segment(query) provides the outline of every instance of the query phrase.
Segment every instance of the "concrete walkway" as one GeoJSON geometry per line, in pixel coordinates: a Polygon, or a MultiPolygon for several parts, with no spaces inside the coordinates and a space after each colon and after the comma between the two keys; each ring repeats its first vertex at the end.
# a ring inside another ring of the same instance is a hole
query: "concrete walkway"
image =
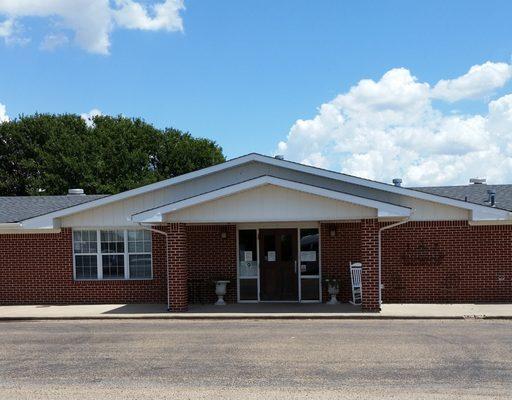
{"type": "Polygon", "coordinates": [[[43,320],[60,319],[454,319],[475,318],[498,319],[512,319],[512,304],[384,304],[380,313],[362,312],[360,308],[347,304],[342,304],[334,306],[323,304],[275,304],[262,303],[258,304],[233,304],[222,307],[210,305],[193,305],[187,313],[170,313],[166,311],[166,306],[161,304],[143,304],[77,305],[40,305],[0,306],[0,320],[24,320],[39,319],[43,320]]]}

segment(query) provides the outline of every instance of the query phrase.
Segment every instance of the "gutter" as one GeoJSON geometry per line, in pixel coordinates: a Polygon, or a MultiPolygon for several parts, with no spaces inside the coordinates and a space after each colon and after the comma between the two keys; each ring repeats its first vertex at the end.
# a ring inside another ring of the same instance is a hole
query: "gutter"
{"type": "Polygon", "coordinates": [[[149,231],[164,235],[166,238],[166,242],[165,246],[166,250],[166,279],[167,285],[166,289],[167,295],[167,311],[171,311],[170,303],[169,282],[169,267],[168,262],[169,264],[168,249],[168,233],[148,226],[140,222],[136,223],[142,228],[148,231],[149,231]]]}
{"type": "Polygon", "coordinates": [[[410,215],[404,219],[400,221],[383,227],[378,230],[378,282],[379,304],[379,308],[382,303],[382,242],[382,231],[390,229],[402,225],[410,221],[411,218],[415,211],[415,209],[411,209],[410,215]]]}

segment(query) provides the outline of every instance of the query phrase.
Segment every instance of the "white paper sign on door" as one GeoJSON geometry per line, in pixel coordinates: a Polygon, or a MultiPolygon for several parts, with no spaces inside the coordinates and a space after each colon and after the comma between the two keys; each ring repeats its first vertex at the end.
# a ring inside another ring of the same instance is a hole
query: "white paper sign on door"
{"type": "Polygon", "coordinates": [[[302,263],[303,262],[315,262],[316,260],[316,251],[301,251],[300,255],[302,263]]]}
{"type": "Polygon", "coordinates": [[[268,251],[267,254],[267,261],[271,262],[275,262],[276,260],[276,252],[274,251],[268,251]]]}
{"type": "Polygon", "coordinates": [[[244,261],[248,262],[249,261],[253,261],[252,255],[252,251],[244,251],[244,261]]]}

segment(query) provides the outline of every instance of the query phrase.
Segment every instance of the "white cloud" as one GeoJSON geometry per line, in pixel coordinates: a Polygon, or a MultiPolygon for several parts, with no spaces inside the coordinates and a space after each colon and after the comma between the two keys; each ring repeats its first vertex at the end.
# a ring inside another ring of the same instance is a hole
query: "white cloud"
{"type": "Polygon", "coordinates": [[[152,18],[149,14],[148,9],[139,3],[131,0],[114,0],[118,8],[113,11],[114,18],[118,25],[130,29],[155,30],[182,31],[183,27],[182,20],[179,13],[184,8],[184,4],[182,0],[168,1],[161,3],[155,4],[150,7],[152,18]]]}
{"type": "Polygon", "coordinates": [[[432,97],[435,98],[452,102],[465,98],[476,98],[489,93],[496,89],[501,87],[512,78],[512,66],[505,63],[497,63],[487,62],[481,65],[475,65],[464,75],[455,79],[449,80],[441,80],[436,84],[432,90],[432,97]]]}
{"type": "Polygon", "coordinates": [[[30,42],[30,39],[22,35],[22,28],[19,23],[12,19],[7,19],[7,20],[0,22],[0,38],[3,38],[5,43],[8,45],[24,45],[30,42]]]}
{"type": "Polygon", "coordinates": [[[87,113],[83,113],[80,115],[81,117],[85,122],[88,127],[93,127],[94,125],[94,117],[103,115],[102,114],[102,113],[99,109],[93,108],[95,109],[92,109],[88,112],[87,113]]]}
{"type": "Polygon", "coordinates": [[[79,46],[92,53],[108,54],[110,45],[110,35],[113,30],[118,28],[148,30],[182,31],[183,27],[180,13],[184,8],[183,0],[165,0],[146,6],[132,0],[115,0],[112,4],[111,0],[44,0],[0,0],[0,15],[5,15],[8,19],[0,24],[0,34],[6,41],[15,37],[14,24],[20,26],[18,21],[26,17],[57,18],[57,24],[58,32],[52,32],[46,37],[41,46],[43,48],[56,43],[55,38],[59,38],[58,45],[63,44],[66,30],[74,32],[74,40],[79,46]]]}
{"type": "MultiPolygon", "coordinates": [[[[393,177],[402,177],[405,185],[454,184],[465,184],[472,176],[484,176],[493,182],[512,182],[512,93],[488,103],[488,111],[482,114],[464,114],[460,112],[444,112],[432,106],[432,97],[441,98],[438,84],[432,89],[428,83],[419,81],[407,69],[397,68],[386,72],[379,81],[364,79],[347,92],[320,106],[315,117],[308,120],[299,120],[291,127],[287,139],[278,144],[276,151],[289,159],[325,168],[329,168],[362,177],[390,182],[393,177]]],[[[481,66],[472,67],[463,77],[455,79],[445,86],[446,99],[450,101],[455,98],[473,98],[478,94],[482,96],[500,85],[504,85],[504,73],[499,80],[494,72],[506,70],[501,64],[486,63],[481,66]],[[490,73],[475,72],[484,70],[490,73]]]]}
{"type": "Polygon", "coordinates": [[[9,121],[9,118],[7,114],[5,104],[4,106],[1,102],[0,105],[0,123],[6,122],[9,121]]]}
{"type": "Polygon", "coordinates": [[[9,19],[2,22],[0,22],[0,37],[8,37],[12,35],[13,33],[13,29],[14,21],[9,19]]]}
{"type": "Polygon", "coordinates": [[[50,51],[54,50],[59,47],[66,45],[69,41],[69,39],[66,35],[61,33],[56,33],[58,34],[50,34],[46,35],[40,46],[40,49],[50,51]]]}

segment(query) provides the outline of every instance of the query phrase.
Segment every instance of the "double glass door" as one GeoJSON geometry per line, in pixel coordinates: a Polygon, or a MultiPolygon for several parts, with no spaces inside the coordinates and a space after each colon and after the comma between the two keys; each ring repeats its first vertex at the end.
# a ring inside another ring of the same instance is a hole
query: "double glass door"
{"type": "Polygon", "coordinates": [[[320,301],[319,232],[317,228],[301,229],[295,228],[291,229],[239,229],[239,301],[320,301]]]}

